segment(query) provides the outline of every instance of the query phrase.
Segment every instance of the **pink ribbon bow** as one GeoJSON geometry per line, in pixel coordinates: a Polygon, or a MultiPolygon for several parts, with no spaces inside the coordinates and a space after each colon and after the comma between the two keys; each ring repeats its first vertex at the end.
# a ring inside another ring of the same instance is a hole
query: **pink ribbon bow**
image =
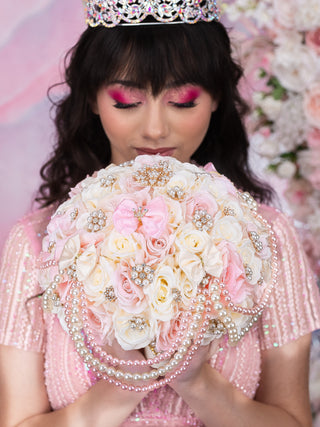
{"type": "Polygon", "coordinates": [[[163,233],[166,227],[168,220],[168,214],[167,207],[162,197],[157,197],[143,207],[139,206],[133,201],[129,199],[122,200],[114,211],[113,218],[115,229],[122,234],[126,236],[136,231],[140,225],[147,236],[154,238],[160,237],[163,233]]]}

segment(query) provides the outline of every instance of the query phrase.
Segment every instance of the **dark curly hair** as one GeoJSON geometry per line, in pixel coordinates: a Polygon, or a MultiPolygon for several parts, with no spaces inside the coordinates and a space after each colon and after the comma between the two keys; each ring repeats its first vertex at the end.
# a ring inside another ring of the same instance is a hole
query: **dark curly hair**
{"type": "Polygon", "coordinates": [[[269,202],[272,198],[272,190],[268,185],[261,182],[250,170],[248,162],[248,139],[242,121],[247,108],[240,96],[237,87],[238,82],[242,75],[241,67],[234,62],[231,56],[230,39],[224,26],[217,22],[207,23],[203,22],[192,25],[188,24],[170,25],[156,25],[108,28],[100,27],[86,29],[78,42],[69,52],[66,58],[66,83],[69,89],[67,96],[53,105],[56,109],[55,121],[57,132],[57,142],[52,156],[41,170],[42,183],[37,199],[43,207],[67,199],[69,190],[89,174],[108,165],[112,159],[109,141],[102,127],[99,117],[93,113],[92,108],[97,92],[102,86],[120,78],[128,78],[140,87],[151,89],[153,95],[159,94],[170,80],[178,84],[190,83],[200,85],[216,99],[220,101],[218,108],[213,114],[207,133],[202,143],[192,157],[197,164],[203,165],[211,161],[219,172],[231,179],[238,188],[249,192],[260,201],[269,202]]]}

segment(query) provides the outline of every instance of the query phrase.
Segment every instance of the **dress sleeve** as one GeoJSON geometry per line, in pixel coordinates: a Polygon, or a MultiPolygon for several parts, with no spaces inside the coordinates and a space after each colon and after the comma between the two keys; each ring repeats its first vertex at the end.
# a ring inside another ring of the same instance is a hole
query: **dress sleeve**
{"type": "Polygon", "coordinates": [[[5,246],[2,257],[0,268],[0,344],[14,346],[23,350],[41,352],[43,351],[44,331],[41,301],[37,296],[40,292],[37,276],[36,262],[37,256],[32,248],[31,241],[24,224],[20,222],[12,229],[5,246]]]}
{"type": "Polygon", "coordinates": [[[285,215],[278,213],[273,223],[273,228],[277,240],[279,272],[278,280],[270,299],[269,304],[262,316],[260,327],[261,346],[262,350],[279,347],[315,330],[320,328],[320,303],[319,290],[316,283],[315,277],[310,268],[305,254],[294,227],[285,215]]]}

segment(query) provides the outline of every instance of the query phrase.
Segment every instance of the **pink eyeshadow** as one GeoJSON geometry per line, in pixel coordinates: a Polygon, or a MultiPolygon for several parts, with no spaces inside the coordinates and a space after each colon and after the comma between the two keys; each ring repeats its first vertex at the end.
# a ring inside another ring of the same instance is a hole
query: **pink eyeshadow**
{"type": "Polygon", "coordinates": [[[188,89],[185,93],[181,94],[181,97],[179,97],[179,103],[187,103],[196,99],[200,94],[200,89],[199,89],[191,88],[193,89],[188,89]]]}
{"type": "Polygon", "coordinates": [[[111,98],[113,98],[114,101],[122,103],[129,103],[133,102],[133,100],[129,98],[129,97],[125,92],[118,90],[109,90],[108,93],[111,98]]]}
{"type": "Polygon", "coordinates": [[[169,90],[165,98],[169,101],[180,103],[187,103],[194,100],[199,96],[201,92],[201,88],[188,87],[190,88],[182,88],[169,90]]]}

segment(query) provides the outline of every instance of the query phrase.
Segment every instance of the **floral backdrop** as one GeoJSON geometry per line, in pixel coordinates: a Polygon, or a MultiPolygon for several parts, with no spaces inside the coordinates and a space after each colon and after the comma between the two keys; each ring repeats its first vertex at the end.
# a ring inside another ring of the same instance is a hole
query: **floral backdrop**
{"type": "MultiPolygon", "coordinates": [[[[244,66],[246,78],[242,85],[242,91],[251,106],[251,112],[247,122],[251,143],[253,160],[258,156],[264,167],[265,175],[278,182],[280,190],[279,195],[283,207],[294,219],[315,274],[320,279],[320,49],[320,0],[238,0],[226,2],[223,6],[224,11],[231,22],[237,22],[237,35],[235,43],[235,52],[244,66]]],[[[315,425],[320,426],[320,335],[318,331],[313,338],[310,390],[315,425]]]]}
{"type": "MultiPolygon", "coordinates": [[[[242,83],[242,91],[253,109],[247,123],[252,145],[252,166],[257,171],[264,169],[264,175],[278,189],[281,205],[295,220],[315,272],[320,276],[320,38],[320,0],[230,0],[223,3],[224,21],[235,28],[231,33],[235,47],[235,54],[240,57],[246,72],[246,78],[242,83]]],[[[54,139],[54,132],[50,117],[50,104],[47,99],[47,87],[60,81],[64,54],[74,43],[85,26],[81,0],[25,0],[14,11],[13,19],[11,2],[3,2],[0,17],[0,61],[1,65],[0,96],[0,188],[2,199],[2,207],[0,215],[0,250],[11,226],[32,207],[31,200],[40,181],[38,171],[50,152],[54,139]]],[[[310,387],[315,418],[314,425],[320,426],[320,416],[316,416],[320,409],[320,340],[315,333],[313,343],[310,387]]]]}

